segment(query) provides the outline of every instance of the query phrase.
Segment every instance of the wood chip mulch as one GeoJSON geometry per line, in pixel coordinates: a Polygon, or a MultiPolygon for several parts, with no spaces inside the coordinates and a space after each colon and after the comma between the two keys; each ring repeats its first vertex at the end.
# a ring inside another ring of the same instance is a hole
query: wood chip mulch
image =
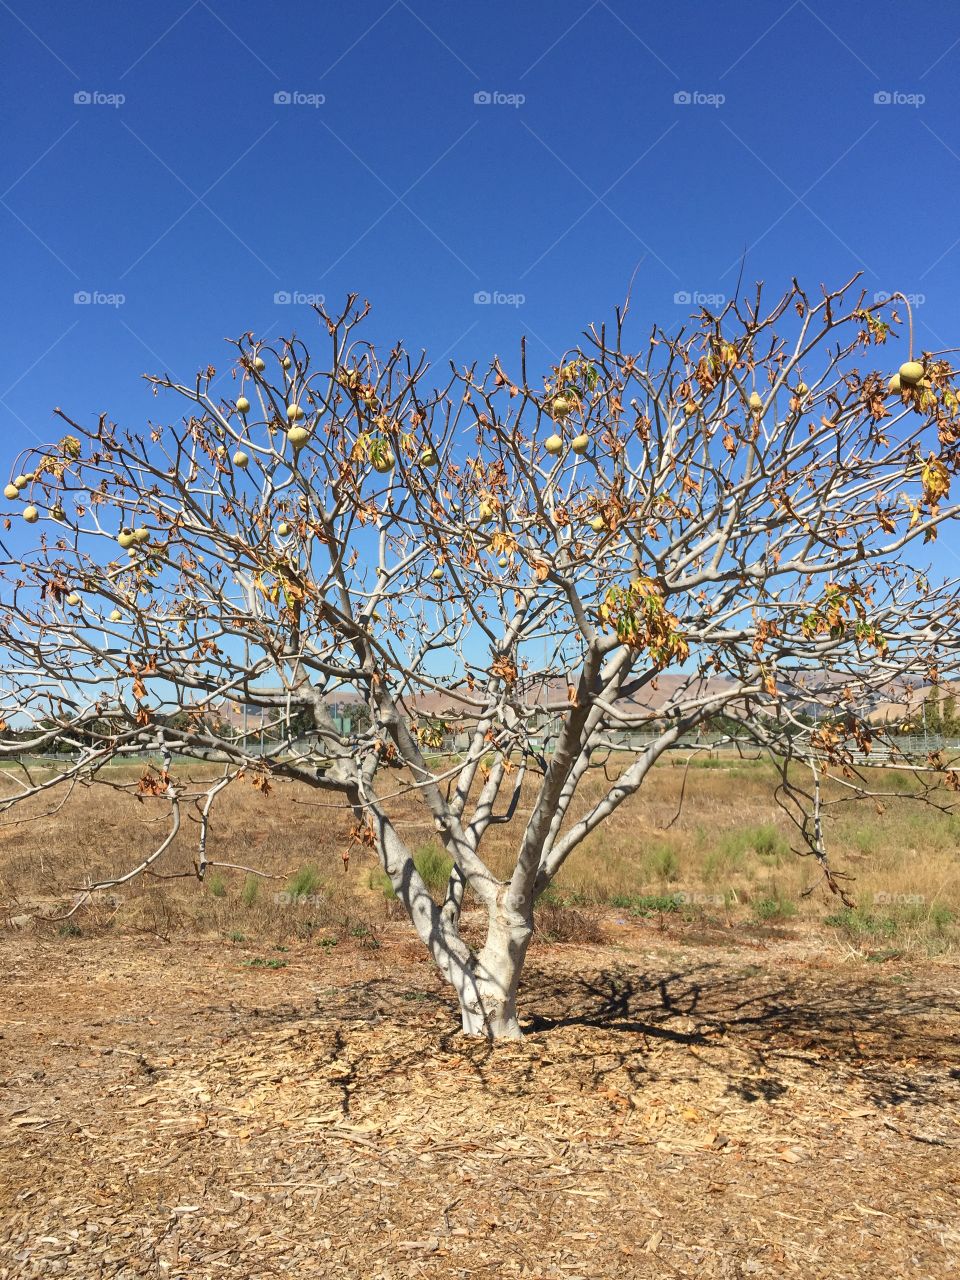
{"type": "Polygon", "coordinates": [[[3,939],[0,1044],[0,1280],[61,1276],[116,1279],[526,1277],[532,1280],[620,1277],[909,1277],[938,1280],[960,1268],[960,970],[947,960],[916,968],[869,965],[812,948],[687,945],[685,938],[637,924],[613,947],[540,946],[532,954],[522,1002],[531,1015],[523,1043],[494,1048],[459,1036],[451,1000],[398,925],[378,951],[302,944],[276,970],[250,964],[257,954],[241,945],[185,939],[166,946],[139,938],[3,939]]]}

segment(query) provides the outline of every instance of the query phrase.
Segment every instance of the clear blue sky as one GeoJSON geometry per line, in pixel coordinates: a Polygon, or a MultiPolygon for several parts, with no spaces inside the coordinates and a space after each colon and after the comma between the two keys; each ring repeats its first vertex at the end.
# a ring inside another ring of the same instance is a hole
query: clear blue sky
{"type": "Polygon", "coordinates": [[[747,250],[745,281],[836,283],[862,268],[867,289],[918,293],[918,345],[937,348],[958,342],[960,138],[956,68],[960,54],[960,7],[952,0],[907,6],[889,0],[645,4],[616,0],[465,4],[395,0],[279,5],[236,0],[159,0],[155,3],[0,0],[4,152],[0,174],[5,330],[0,406],[5,452],[52,436],[54,404],[86,419],[103,410],[132,427],[163,413],[138,376],[163,369],[187,379],[206,362],[225,363],[225,336],[317,331],[307,306],[274,302],[275,294],[322,294],[334,301],[353,289],[373,302],[372,338],[427,348],[434,359],[512,356],[525,330],[534,369],[574,343],[585,324],[609,317],[641,259],[633,301],[638,321],[672,326],[691,310],[675,294],[733,293],[741,252],[747,250]],[[81,292],[125,296],[122,304],[74,302],[81,292]],[[473,301],[477,292],[522,295],[523,303],[473,301]]]}

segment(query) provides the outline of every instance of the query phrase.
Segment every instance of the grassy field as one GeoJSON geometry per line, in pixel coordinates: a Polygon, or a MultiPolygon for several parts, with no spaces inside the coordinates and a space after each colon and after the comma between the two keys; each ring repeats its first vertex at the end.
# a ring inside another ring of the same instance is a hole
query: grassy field
{"type": "MultiPolygon", "coordinates": [[[[704,760],[688,771],[681,805],[685,759],[676,756],[657,767],[640,794],[627,803],[572,856],[540,905],[540,930],[552,940],[590,941],[613,913],[753,930],[816,928],[855,950],[877,954],[905,951],[935,954],[954,948],[960,936],[960,814],[943,813],[910,798],[916,782],[906,773],[885,773],[883,813],[870,802],[840,806],[827,818],[826,835],[832,863],[856,905],[849,909],[827,890],[814,859],[796,856],[796,834],[774,800],[775,771],[765,761],[704,760]]],[[[312,938],[327,947],[348,936],[376,941],[377,930],[399,912],[371,853],[349,838],[353,819],[318,793],[281,785],[265,796],[243,780],[225,793],[214,812],[207,853],[211,859],[255,868],[266,876],[231,869],[211,868],[202,884],[190,873],[196,857],[197,815],[188,810],[179,838],[154,874],[140,878],[82,910],[57,928],[65,937],[128,928],[170,936],[181,933],[284,944],[294,938],[312,938]]],[[[0,826],[0,904],[8,916],[60,913],[77,885],[129,869],[163,837],[167,802],[135,794],[136,768],[110,773],[116,788],[78,788],[61,809],[55,794],[31,802],[31,822],[0,826]]],[[[433,840],[431,824],[411,800],[399,799],[394,810],[399,827],[417,850],[417,865],[439,894],[450,864],[433,840]]],[[[484,850],[498,872],[507,873],[532,788],[511,826],[494,826],[484,850]]],[[[598,772],[584,785],[581,809],[599,794],[604,780],[598,772]]],[[[180,780],[201,776],[182,765],[180,780]]],[[[943,791],[945,805],[957,798],[943,791]]]]}

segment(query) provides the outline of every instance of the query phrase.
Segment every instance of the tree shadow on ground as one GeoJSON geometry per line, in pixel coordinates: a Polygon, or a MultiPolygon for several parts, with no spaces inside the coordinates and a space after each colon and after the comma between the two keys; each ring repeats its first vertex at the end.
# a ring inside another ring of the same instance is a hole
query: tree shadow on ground
{"type": "Polygon", "coordinates": [[[707,963],[656,975],[613,967],[590,974],[560,977],[542,971],[529,974],[526,992],[529,1003],[538,1011],[528,1022],[529,1033],[538,1038],[571,1026],[641,1040],[648,1046],[662,1040],[694,1050],[724,1047],[731,1075],[735,1057],[744,1058],[754,1068],[730,1086],[746,1101],[769,1099],[786,1091],[775,1076],[791,1070],[859,1074],[870,1099],[878,1105],[960,1103],[960,1005],[955,994],[877,982],[873,977],[825,975],[816,978],[784,980],[707,963]]]}
{"type": "Polygon", "coordinates": [[[545,1088],[547,1077],[581,1089],[601,1089],[614,1080],[617,1088],[638,1091],[666,1079],[695,1086],[722,1079],[729,1094],[747,1103],[772,1102],[798,1083],[859,1084],[858,1095],[878,1106],[960,1106],[960,1007],[955,996],[917,982],[908,987],[859,975],[820,973],[790,977],[705,961],[650,974],[625,965],[585,972],[530,967],[522,992],[525,1038],[510,1054],[510,1071],[504,1071],[503,1047],[468,1039],[459,1032],[455,1000],[438,978],[424,973],[424,985],[414,989],[406,978],[375,977],[323,992],[311,1014],[293,1004],[255,1013],[260,1027],[300,1025],[318,1061],[357,1057],[356,1071],[369,1084],[417,1071],[427,1058],[456,1060],[457,1071],[502,1097],[545,1088]],[[364,1030],[388,1032],[389,1050],[371,1057],[364,1030]]]}

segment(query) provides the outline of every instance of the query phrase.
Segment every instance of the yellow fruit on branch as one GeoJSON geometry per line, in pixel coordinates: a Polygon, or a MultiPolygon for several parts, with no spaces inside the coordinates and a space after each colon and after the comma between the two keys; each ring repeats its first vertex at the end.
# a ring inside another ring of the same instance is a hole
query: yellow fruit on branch
{"type": "Polygon", "coordinates": [[[236,407],[238,412],[243,415],[248,414],[251,406],[249,400],[244,396],[239,396],[236,402],[236,407]]]}
{"type": "Polygon", "coordinates": [[[132,547],[136,540],[135,530],[125,527],[120,530],[117,540],[121,548],[128,549],[132,547]]]}
{"type": "Polygon", "coordinates": [[[247,454],[241,450],[237,450],[234,454],[232,459],[234,466],[241,470],[246,468],[248,466],[249,458],[247,454]]]}
{"type": "Polygon", "coordinates": [[[14,486],[19,490],[25,488],[29,482],[29,479],[26,475],[20,474],[13,481],[14,486]]]}
{"type": "Polygon", "coordinates": [[[13,483],[8,483],[4,489],[4,496],[9,500],[13,500],[19,498],[20,489],[13,483]]]}
{"type": "Polygon", "coordinates": [[[923,376],[923,367],[921,363],[913,360],[906,362],[900,366],[899,373],[900,383],[909,387],[915,386],[920,381],[923,376]]]}
{"type": "Polygon", "coordinates": [[[439,456],[431,446],[422,451],[420,458],[421,465],[425,467],[435,467],[439,465],[439,456]]]}
{"type": "Polygon", "coordinates": [[[79,606],[81,602],[81,597],[75,592],[67,595],[67,604],[73,607],[79,606]]]}
{"type": "Polygon", "coordinates": [[[589,520],[588,523],[591,529],[595,532],[600,532],[606,529],[606,523],[603,517],[599,515],[596,515],[589,520]]]}
{"type": "Polygon", "coordinates": [[[294,423],[300,421],[305,416],[303,408],[298,403],[294,403],[287,406],[286,415],[289,422],[294,423]]]}
{"type": "Polygon", "coordinates": [[[569,415],[574,406],[574,401],[571,399],[562,395],[558,395],[551,401],[551,411],[555,419],[562,419],[569,415]]]}
{"type": "Polygon", "coordinates": [[[253,366],[256,371],[261,372],[265,369],[265,362],[259,355],[253,358],[253,366]]]}
{"type": "Polygon", "coordinates": [[[26,507],[22,513],[23,518],[26,522],[31,524],[36,522],[39,518],[39,511],[35,506],[31,505],[26,507]]]}
{"type": "Polygon", "coordinates": [[[120,611],[116,609],[113,609],[108,616],[109,620],[112,622],[118,622],[122,620],[122,615],[120,611]]]}
{"type": "Polygon", "coordinates": [[[288,429],[287,437],[293,447],[298,451],[309,440],[310,434],[307,429],[299,426],[293,426],[288,429]]]}
{"type": "Polygon", "coordinates": [[[440,580],[444,578],[444,570],[440,567],[436,567],[432,572],[431,577],[435,580],[440,580]]]}
{"type": "Polygon", "coordinates": [[[149,539],[150,535],[149,530],[145,527],[137,527],[133,532],[133,539],[135,543],[140,544],[146,543],[149,539]]]}
{"type": "Polygon", "coordinates": [[[544,442],[544,448],[547,453],[553,455],[559,454],[563,448],[563,439],[557,434],[551,434],[544,442]]]}
{"type": "Polygon", "coordinates": [[[891,376],[888,382],[888,389],[891,394],[901,394],[901,378],[899,373],[891,376]]]}
{"type": "Polygon", "coordinates": [[[288,522],[285,521],[278,523],[277,530],[278,535],[282,537],[286,537],[290,535],[292,528],[288,522]]]}
{"type": "Polygon", "coordinates": [[[385,441],[374,442],[371,452],[370,459],[374,470],[381,474],[387,474],[393,470],[396,461],[393,453],[385,441]]]}
{"type": "Polygon", "coordinates": [[[586,452],[590,442],[590,437],[586,434],[580,434],[571,440],[571,448],[574,453],[582,455],[586,452]]]}

